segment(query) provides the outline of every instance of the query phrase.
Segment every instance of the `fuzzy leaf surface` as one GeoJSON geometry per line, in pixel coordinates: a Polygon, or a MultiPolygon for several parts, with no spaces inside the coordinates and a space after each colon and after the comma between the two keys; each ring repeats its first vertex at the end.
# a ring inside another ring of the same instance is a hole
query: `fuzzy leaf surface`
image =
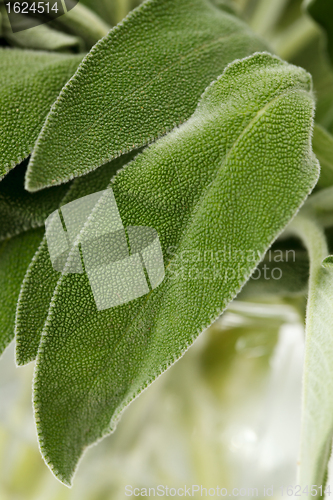
{"type": "MultiPolygon", "coordinates": [[[[44,237],[30,265],[24,280],[18,302],[16,317],[16,361],[19,366],[34,360],[36,357],[44,324],[47,317],[49,307],[60,273],[53,269],[47,245],[46,237],[44,237]],[[29,313],[33,310],[34,314],[29,313]]],[[[58,206],[99,191],[106,189],[111,179],[119,169],[131,160],[137,154],[133,152],[116,159],[81,178],[75,179],[67,193],[59,202],[58,206]]],[[[36,193],[29,196],[35,196],[40,193],[36,193]]],[[[60,186],[51,189],[60,189],[60,186]]]]}
{"type": "Polygon", "coordinates": [[[221,74],[228,63],[265,48],[263,42],[255,36],[245,24],[237,18],[214,6],[207,0],[149,0],[130,13],[122,23],[111,30],[107,36],[97,43],[83,61],[73,79],[66,85],[52,108],[38,140],[27,171],[26,184],[28,190],[34,191],[53,184],[59,184],[88,172],[124,153],[153,141],[189,118],[194,111],[201,95],[209,84],[221,74]]]}
{"type": "MultiPolygon", "coordinates": [[[[34,390],[35,412],[41,449],[46,462],[61,481],[70,485],[77,464],[85,448],[114,429],[122,411],[143,389],[180,357],[198,335],[218,317],[248,279],[267,249],[295,213],[315,184],[319,174],[318,163],[311,151],[311,133],[314,106],[311,91],[311,77],[304,71],[264,52],[236,62],[227,67],[223,75],[206,90],[193,116],[184,124],[153,144],[116,175],[111,184],[124,226],[151,226],[158,232],[164,256],[166,276],[160,287],[129,303],[98,312],[86,274],[62,274],[53,295],[38,354],[34,390]],[[248,252],[257,252],[256,260],[248,259],[248,252]],[[206,255],[214,255],[208,266],[206,255]],[[190,255],[200,258],[193,262],[190,255]]],[[[105,195],[101,199],[77,239],[98,234],[105,195]]]]}
{"type": "Polygon", "coordinates": [[[24,188],[24,178],[28,162],[24,161],[9,172],[0,183],[0,218],[1,222],[0,231],[0,241],[7,238],[32,228],[43,226],[48,215],[58,208],[61,201],[64,197],[69,188],[70,183],[46,189],[34,194],[27,192],[24,188]]]}
{"type": "Polygon", "coordinates": [[[44,233],[44,229],[38,229],[29,231],[7,240],[0,242],[0,355],[14,337],[15,311],[20,289],[24,276],[32,258],[40,243],[44,233]]]}
{"type": "Polygon", "coordinates": [[[63,86],[74,73],[83,56],[70,55],[14,49],[0,49],[0,179],[12,168],[19,163],[30,154],[50,108],[63,86]]]}

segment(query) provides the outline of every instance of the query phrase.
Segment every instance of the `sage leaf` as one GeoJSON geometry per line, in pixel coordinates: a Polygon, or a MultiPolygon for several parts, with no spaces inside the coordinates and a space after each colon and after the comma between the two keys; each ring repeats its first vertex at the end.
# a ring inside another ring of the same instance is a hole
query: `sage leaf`
{"type": "Polygon", "coordinates": [[[44,229],[38,229],[29,231],[10,239],[0,242],[0,343],[0,355],[14,337],[14,329],[16,305],[24,276],[28,266],[33,256],[39,245],[44,233],[44,229]]]}
{"type": "Polygon", "coordinates": [[[311,214],[308,209],[295,218],[290,227],[303,241],[308,249],[310,260],[310,274],[308,298],[306,317],[306,334],[303,389],[301,439],[298,482],[303,488],[309,485],[323,485],[331,449],[333,426],[333,400],[332,396],[333,376],[331,361],[333,354],[332,323],[333,270],[332,257],[328,257],[329,253],[324,232],[311,214]]]}
{"type": "Polygon", "coordinates": [[[11,45],[22,48],[27,49],[58,51],[73,49],[77,51],[82,47],[82,39],[51,29],[47,24],[36,26],[34,20],[25,15],[16,14],[17,23],[22,26],[22,30],[14,33],[11,27],[5,7],[0,5],[0,9],[2,16],[2,20],[3,36],[11,45]]]}
{"type": "Polygon", "coordinates": [[[304,5],[308,12],[313,18],[317,22],[321,25],[324,30],[326,34],[327,40],[327,44],[328,52],[330,56],[332,63],[333,61],[333,3],[329,0],[305,0],[304,5]]]}
{"type": "MultiPolygon", "coordinates": [[[[19,366],[34,360],[36,357],[44,324],[47,317],[49,307],[60,273],[53,269],[45,236],[27,271],[22,287],[17,306],[15,331],[16,339],[16,361],[19,366]],[[34,309],[34,314],[29,313],[34,309]]],[[[59,202],[58,207],[77,199],[105,189],[116,172],[133,158],[137,152],[132,152],[117,159],[80,178],[74,180],[69,190],[59,202]]],[[[40,193],[36,193],[29,196],[35,196],[40,193]]],[[[51,189],[60,189],[60,186],[51,189]]]]}
{"type": "Polygon", "coordinates": [[[46,218],[57,208],[64,197],[69,188],[69,184],[48,188],[37,193],[31,194],[24,189],[24,178],[28,161],[24,161],[9,172],[0,183],[0,218],[1,222],[0,231],[0,241],[32,228],[43,226],[46,218]]]}
{"type": "Polygon", "coordinates": [[[18,164],[30,154],[49,110],[63,86],[75,71],[82,57],[78,55],[69,55],[14,49],[6,49],[0,48],[0,85],[1,89],[0,98],[0,179],[12,168],[18,164]]]}
{"type": "Polygon", "coordinates": [[[314,128],[313,141],[313,150],[320,163],[321,167],[321,172],[320,177],[318,181],[318,187],[325,188],[333,185],[333,136],[326,130],[320,125],[316,124],[314,128]]]}
{"type": "Polygon", "coordinates": [[[183,122],[193,113],[200,97],[207,86],[222,73],[226,65],[236,59],[265,48],[263,42],[254,35],[242,21],[204,0],[147,0],[118,26],[111,30],[107,36],[97,43],[83,61],[75,75],[62,90],[49,115],[37,142],[27,171],[26,186],[29,191],[35,191],[44,187],[61,183],[89,172],[117,156],[151,142],[183,122]]]}
{"type": "Polygon", "coordinates": [[[320,169],[310,147],[314,107],[311,89],[311,78],[303,69],[292,66],[264,52],[230,64],[220,78],[207,88],[193,115],[187,122],[147,148],[113,178],[111,185],[124,227],[133,226],[149,226],[157,231],[163,251],[166,276],[162,284],[147,295],[120,306],[102,311],[97,310],[87,275],[65,273],[77,244],[98,232],[105,222],[101,216],[107,208],[108,196],[106,191],[79,234],[52,297],[37,357],[34,387],[34,406],[41,451],[50,468],[61,481],[69,485],[84,449],[113,430],[124,408],[148,385],[181,356],[199,334],[217,318],[246,282],[268,248],[293,216],[316,183],[320,169]],[[248,253],[255,251],[255,259],[248,259],[248,253]]]}

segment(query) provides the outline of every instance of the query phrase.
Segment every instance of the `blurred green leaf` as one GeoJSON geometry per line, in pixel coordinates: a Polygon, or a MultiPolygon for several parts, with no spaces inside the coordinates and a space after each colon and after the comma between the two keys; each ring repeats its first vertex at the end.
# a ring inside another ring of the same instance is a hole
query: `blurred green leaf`
{"type": "Polygon", "coordinates": [[[333,69],[328,58],[324,45],[324,41],[321,35],[318,35],[313,41],[306,45],[302,51],[291,61],[294,64],[299,65],[311,73],[313,80],[316,97],[316,122],[323,126],[331,133],[333,133],[333,69]]]}
{"type": "Polygon", "coordinates": [[[26,232],[7,240],[0,242],[0,338],[0,355],[14,337],[14,327],[16,306],[22,282],[28,266],[41,241],[44,232],[43,228],[26,232]]]}
{"type": "Polygon", "coordinates": [[[264,43],[253,34],[243,22],[204,0],[148,0],[96,45],[83,61],[74,77],[64,88],[49,115],[37,142],[27,171],[26,186],[28,190],[35,191],[44,187],[61,183],[89,172],[107,161],[135,148],[147,144],[186,120],[194,111],[201,94],[210,83],[221,74],[226,65],[236,59],[265,48],[264,43]]]}
{"type": "Polygon", "coordinates": [[[0,85],[1,89],[0,98],[0,179],[12,168],[19,163],[30,154],[51,105],[54,101],[62,87],[74,73],[82,57],[77,55],[70,55],[14,49],[0,48],[0,85]]]}
{"type": "Polygon", "coordinates": [[[321,169],[321,173],[317,185],[322,188],[328,187],[333,185],[333,136],[326,130],[320,125],[316,124],[314,128],[313,139],[313,150],[320,163],[321,169]]]}
{"type": "Polygon", "coordinates": [[[31,194],[24,189],[24,178],[28,161],[24,161],[9,172],[0,183],[0,218],[1,222],[0,233],[0,241],[7,238],[32,228],[43,226],[47,217],[55,210],[59,207],[59,203],[63,198],[68,190],[70,184],[45,189],[37,193],[31,194]]]}
{"type": "Polygon", "coordinates": [[[79,37],[74,37],[56,30],[50,28],[47,24],[36,26],[34,21],[24,15],[16,14],[17,22],[21,24],[22,30],[14,33],[11,27],[5,7],[0,4],[0,8],[2,19],[3,36],[11,45],[26,49],[30,49],[56,51],[65,51],[69,49],[73,49],[77,51],[82,47],[82,41],[79,37]]]}
{"type": "Polygon", "coordinates": [[[96,12],[101,18],[106,20],[110,25],[115,25],[123,19],[127,15],[129,11],[139,6],[139,5],[144,0],[100,0],[97,2],[94,0],[81,0],[81,3],[85,5],[96,12]]]}
{"type": "Polygon", "coordinates": [[[64,15],[59,17],[50,23],[53,26],[57,27],[81,38],[85,43],[87,49],[89,49],[101,38],[107,34],[111,27],[110,25],[106,23],[90,9],[81,4],[81,2],[76,5],[64,15]]]}
{"type": "MultiPolygon", "coordinates": [[[[60,273],[54,270],[51,263],[45,236],[31,264],[25,277],[18,303],[16,322],[16,358],[17,364],[21,365],[29,362],[35,359],[40,341],[42,331],[47,315],[49,307],[60,273]],[[34,314],[29,313],[34,309],[34,314]]],[[[105,189],[113,176],[118,170],[131,160],[136,153],[132,152],[117,159],[80,178],[74,180],[66,196],[64,191],[62,199],[59,201],[58,206],[63,205],[74,200],[105,189]]],[[[29,196],[35,197],[39,192],[29,196]]],[[[61,187],[51,188],[59,190],[61,187]]]]}
{"type": "Polygon", "coordinates": [[[307,10],[314,20],[318,22],[322,27],[325,31],[327,39],[327,46],[330,57],[333,63],[333,4],[331,0],[305,0],[304,5],[307,10]]]}
{"type": "MultiPolygon", "coordinates": [[[[293,67],[268,54],[258,54],[229,65],[220,79],[208,87],[192,117],[184,124],[148,148],[116,176],[111,184],[124,225],[151,226],[158,231],[165,259],[166,276],[162,284],[147,295],[123,305],[98,312],[86,274],[62,274],[53,295],[38,354],[34,389],[36,418],[41,449],[45,459],[56,476],[66,484],[70,484],[78,461],[84,449],[114,429],[122,411],[153,380],[180,357],[198,335],[218,317],[251,275],[264,253],[295,213],[313,187],[319,174],[318,165],[311,151],[311,132],[313,120],[313,104],[310,76],[300,68],[293,67]],[[195,264],[197,280],[193,278],[194,263],[183,260],[183,255],[198,251],[202,255],[225,255],[212,261],[210,268],[214,276],[206,280],[208,262],[202,257],[195,264]]],[[[99,230],[98,216],[106,208],[103,196],[76,241],[99,230]]]]}

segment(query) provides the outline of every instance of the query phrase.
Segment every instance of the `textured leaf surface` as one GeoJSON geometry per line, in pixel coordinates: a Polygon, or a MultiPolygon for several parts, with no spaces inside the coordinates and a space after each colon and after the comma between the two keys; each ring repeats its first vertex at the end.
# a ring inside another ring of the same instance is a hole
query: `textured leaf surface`
{"type": "Polygon", "coordinates": [[[327,39],[327,45],[329,54],[332,62],[333,62],[333,4],[331,0],[306,0],[305,3],[306,8],[309,13],[324,29],[326,33],[327,39]]]}
{"type": "Polygon", "coordinates": [[[204,0],[148,0],[116,27],[92,49],[80,66],[74,78],[66,85],[50,113],[38,141],[27,172],[26,185],[28,190],[34,191],[53,184],[58,184],[90,171],[123,153],[151,142],[190,117],[206,87],[221,74],[227,64],[236,59],[264,49],[264,45],[241,21],[204,0]]]}
{"type": "MultiPolygon", "coordinates": [[[[47,245],[45,236],[30,265],[22,287],[18,303],[16,321],[16,358],[17,364],[22,365],[35,359],[40,341],[42,331],[47,315],[50,303],[55,287],[60,276],[60,273],[54,270],[51,263],[47,245]],[[33,309],[34,314],[30,314],[33,309]]],[[[65,204],[79,198],[105,189],[113,176],[117,171],[132,159],[135,153],[130,153],[119,158],[80,178],[74,180],[68,193],[59,201],[58,206],[65,204]]],[[[36,192],[33,196],[39,195],[36,192]]],[[[58,189],[61,187],[51,188],[58,189]]]]}
{"type": "Polygon", "coordinates": [[[77,55],[52,54],[45,52],[28,51],[16,49],[0,49],[0,179],[12,168],[19,163],[30,154],[49,110],[63,86],[75,71],[82,57],[77,55]]]}
{"type": "Polygon", "coordinates": [[[14,235],[16,235],[31,228],[43,226],[45,221],[49,214],[56,210],[69,188],[69,184],[45,189],[37,193],[31,194],[24,189],[24,178],[28,161],[24,161],[9,172],[0,183],[0,219],[1,223],[0,230],[0,241],[14,235]]]}
{"type": "Polygon", "coordinates": [[[310,258],[310,272],[309,289],[306,319],[306,336],[303,389],[301,441],[298,484],[301,484],[303,488],[310,484],[323,485],[329,456],[331,449],[333,422],[333,370],[332,366],[333,348],[332,326],[333,320],[332,308],[333,294],[333,272],[332,257],[328,257],[328,250],[324,233],[313,218],[305,213],[297,217],[291,226],[298,235],[302,238],[308,249],[310,258]]]}
{"type": "MultiPolygon", "coordinates": [[[[124,226],[150,226],[157,230],[162,245],[166,269],[166,278],[160,286],[145,296],[124,305],[103,311],[97,310],[86,274],[62,274],[52,299],[38,354],[35,384],[35,408],[41,449],[46,461],[57,476],[66,484],[70,483],[79,458],[86,447],[112,430],[125,406],[185,351],[197,335],[217,318],[247,280],[268,247],[285,226],[316,182],[318,175],[318,164],[311,152],[311,133],[313,109],[310,76],[305,72],[267,54],[258,54],[229,66],[221,78],[207,89],[194,114],[186,123],[148,148],[114,178],[112,187],[124,226]],[[207,262],[208,255],[213,255],[213,261],[207,262]]],[[[103,197],[79,236],[92,235],[99,229],[94,217],[103,211],[103,197]]]]}
{"type": "Polygon", "coordinates": [[[88,50],[101,38],[107,34],[111,27],[106,23],[91,10],[80,3],[66,13],[66,15],[59,17],[51,23],[53,25],[62,29],[68,30],[70,34],[76,35],[83,39],[88,50]]]}
{"type": "Polygon", "coordinates": [[[22,282],[28,266],[33,256],[39,245],[44,233],[43,229],[29,231],[13,238],[1,242],[0,245],[0,338],[0,355],[14,337],[14,327],[16,306],[22,282]]]}

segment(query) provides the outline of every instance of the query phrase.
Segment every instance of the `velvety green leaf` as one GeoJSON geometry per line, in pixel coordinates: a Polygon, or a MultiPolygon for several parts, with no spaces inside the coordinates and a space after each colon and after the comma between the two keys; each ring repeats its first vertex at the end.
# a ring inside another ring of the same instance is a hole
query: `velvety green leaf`
{"type": "Polygon", "coordinates": [[[307,10],[312,17],[322,26],[326,33],[327,39],[327,45],[331,60],[333,63],[333,4],[331,0],[305,0],[304,4],[307,10]]]}
{"type": "Polygon", "coordinates": [[[43,237],[44,229],[38,229],[29,231],[10,239],[0,242],[0,344],[0,355],[14,337],[14,327],[16,306],[22,282],[28,266],[43,237]]]}
{"type": "Polygon", "coordinates": [[[313,139],[313,150],[320,163],[321,168],[321,172],[320,177],[318,181],[318,186],[322,188],[328,187],[333,185],[333,136],[326,130],[321,126],[317,124],[314,128],[313,139]]]}
{"type": "Polygon", "coordinates": [[[15,49],[0,49],[0,179],[12,168],[19,163],[30,154],[52,103],[53,103],[62,87],[74,73],[82,57],[77,55],[65,55],[15,49]]]}
{"type": "MultiPolygon", "coordinates": [[[[23,284],[18,303],[16,321],[16,360],[18,365],[22,365],[35,359],[40,341],[42,331],[47,315],[50,303],[55,287],[60,276],[60,273],[54,270],[51,263],[47,245],[46,238],[44,238],[30,265],[23,284]],[[34,314],[30,314],[33,309],[34,314]]],[[[113,175],[122,167],[131,160],[136,153],[132,152],[119,158],[80,178],[74,180],[70,189],[59,205],[63,205],[78,198],[103,190],[107,187],[113,175]]],[[[31,196],[35,196],[39,193],[37,193],[31,196]]],[[[59,187],[51,189],[59,189],[59,187]]]]}
{"type": "Polygon", "coordinates": [[[24,15],[17,14],[17,22],[21,24],[23,29],[25,30],[14,33],[11,27],[5,7],[0,5],[3,22],[3,37],[12,45],[26,49],[31,49],[57,51],[69,49],[80,49],[82,46],[82,41],[80,38],[71,36],[67,34],[51,29],[47,24],[36,26],[33,20],[24,15]]]}
{"type": "MultiPolygon", "coordinates": [[[[268,54],[258,54],[227,66],[222,77],[208,87],[192,117],[184,124],[149,147],[115,177],[111,184],[124,226],[151,226],[158,232],[165,260],[166,276],[162,284],[147,295],[123,305],[98,312],[86,274],[62,274],[51,302],[37,358],[35,386],[35,405],[39,439],[44,458],[59,479],[69,485],[78,461],[85,448],[114,429],[124,407],[161,373],[181,356],[201,331],[211,324],[240,290],[261,259],[264,253],[291,218],[314,185],[319,175],[318,164],[311,151],[311,130],[314,104],[311,93],[311,78],[307,73],[268,54]],[[247,257],[255,251],[254,260],[247,257]]],[[[77,243],[95,234],[103,223],[97,216],[103,212],[108,195],[108,189],[77,238],[77,243]]]]}
{"type": "Polygon", "coordinates": [[[80,3],[63,15],[51,22],[51,25],[65,30],[74,35],[78,36],[84,40],[86,48],[89,49],[101,38],[107,34],[111,27],[110,25],[106,23],[90,9],[80,3]]]}
{"type": "Polygon", "coordinates": [[[298,483],[304,488],[308,485],[323,485],[331,449],[333,418],[333,399],[332,395],[333,385],[333,371],[332,367],[333,347],[332,324],[333,320],[332,311],[333,289],[333,268],[330,257],[327,260],[328,250],[324,233],[316,221],[305,212],[296,217],[291,225],[291,229],[302,238],[308,249],[310,258],[310,274],[308,300],[306,317],[305,354],[303,387],[301,442],[298,483]]]}
{"type": "Polygon", "coordinates": [[[83,61],[73,79],[66,85],[52,109],[37,143],[27,171],[26,184],[28,190],[33,191],[77,177],[126,152],[150,142],[186,120],[194,111],[201,94],[210,83],[221,74],[227,63],[263,48],[263,43],[238,19],[212,5],[206,0],[148,0],[130,15],[95,46],[83,61]]]}
{"type": "Polygon", "coordinates": [[[48,215],[58,208],[61,201],[64,197],[69,188],[70,184],[49,188],[33,194],[28,192],[24,189],[24,178],[28,161],[24,161],[9,172],[0,183],[0,241],[7,238],[32,228],[43,226],[48,215]]]}

